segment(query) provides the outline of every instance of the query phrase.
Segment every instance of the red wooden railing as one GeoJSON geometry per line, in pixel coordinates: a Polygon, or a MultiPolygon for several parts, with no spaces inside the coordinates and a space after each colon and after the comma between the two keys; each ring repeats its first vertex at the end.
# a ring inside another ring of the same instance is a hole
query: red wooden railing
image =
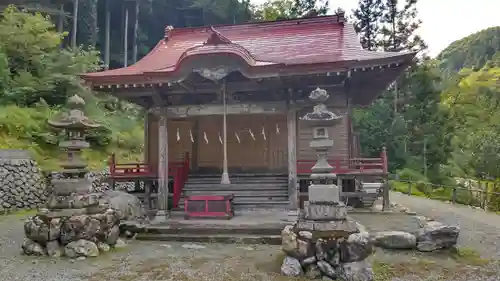
{"type": "MultiPolygon", "coordinates": [[[[157,177],[157,170],[145,163],[117,163],[115,154],[113,153],[109,160],[109,165],[110,177],[114,179],[125,179],[145,177],[157,177]]],[[[177,161],[170,161],[168,164],[168,176],[173,178],[173,206],[177,207],[180,200],[184,185],[188,178],[190,165],[189,160],[189,154],[186,153],[183,160],[177,161]]]]}
{"type": "MultiPolygon", "coordinates": [[[[344,159],[334,158],[328,159],[329,164],[334,168],[333,172],[338,174],[361,173],[381,172],[386,174],[388,170],[387,163],[387,155],[385,147],[381,153],[379,158],[358,158],[344,159]]],[[[315,160],[297,160],[297,174],[311,174],[311,169],[317,161],[315,160]]]]}

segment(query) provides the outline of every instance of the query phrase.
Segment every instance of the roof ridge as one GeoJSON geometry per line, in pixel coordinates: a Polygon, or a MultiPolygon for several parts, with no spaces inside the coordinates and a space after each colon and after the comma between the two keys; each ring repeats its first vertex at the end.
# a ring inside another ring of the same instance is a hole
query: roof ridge
{"type": "Polygon", "coordinates": [[[305,17],[293,19],[287,19],[272,21],[258,21],[232,24],[207,25],[196,27],[190,27],[174,28],[169,24],[165,29],[165,39],[171,38],[173,35],[186,33],[191,32],[207,31],[211,28],[222,28],[226,27],[233,28],[243,28],[255,26],[269,27],[273,27],[292,26],[300,24],[302,25],[307,24],[313,24],[329,22],[337,24],[345,24],[345,19],[344,14],[336,14],[334,15],[317,16],[309,17],[305,17]]]}

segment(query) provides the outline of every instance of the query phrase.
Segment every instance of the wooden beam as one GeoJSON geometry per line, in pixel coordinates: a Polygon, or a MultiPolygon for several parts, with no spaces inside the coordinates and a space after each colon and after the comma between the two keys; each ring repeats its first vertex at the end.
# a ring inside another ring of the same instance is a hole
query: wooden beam
{"type": "Polygon", "coordinates": [[[158,216],[162,216],[166,217],[168,213],[168,169],[169,171],[168,162],[168,139],[167,116],[167,107],[163,107],[159,109],[158,136],[158,148],[159,154],[158,169],[158,196],[159,210],[158,216]]]}
{"type": "MultiPolygon", "coordinates": [[[[198,105],[176,106],[170,106],[167,110],[167,116],[170,118],[184,118],[192,116],[224,115],[224,106],[220,104],[209,104],[207,105],[198,105]]],[[[272,103],[239,104],[227,104],[227,115],[240,114],[280,114],[286,112],[286,102],[276,102],[272,103]]]]}
{"type": "Polygon", "coordinates": [[[291,210],[298,209],[298,197],[297,166],[296,168],[297,160],[297,116],[295,108],[289,107],[287,114],[287,123],[288,145],[288,182],[289,206],[291,210]]]}
{"type": "MultiPolygon", "coordinates": [[[[181,87],[177,87],[174,85],[170,86],[161,86],[168,95],[187,94],[201,94],[220,93],[220,86],[213,83],[201,83],[193,85],[182,82],[176,83],[181,87]]],[[[251,81],[247,81],[245,82],[238,82],[228,83],[227,88],[227,94],[230,95],[237,92],[250,92],[263,91],[280,90],[281,88],[274,84],[261,83],[261,84],[251,81]]],[[[144,96],[149,96],[153,94],[150,87],[127,87],[128,90],[119,94],[123,96],[133,96],[137,97],[144,96]]],[[[305,89],[311,90],[317,88],[328,89],[340,87],[343,87],[343,83],[339,84],[317,84],[304,86],[305,89]]]]}

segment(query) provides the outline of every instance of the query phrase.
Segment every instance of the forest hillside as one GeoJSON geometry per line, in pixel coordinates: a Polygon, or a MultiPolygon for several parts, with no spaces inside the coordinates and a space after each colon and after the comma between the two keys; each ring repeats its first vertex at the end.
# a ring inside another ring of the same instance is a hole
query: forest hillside
{"type": "MultiPolygon", "coordinates": [[[[110,153],[115,152],[120,160],[142,158],[144,109],[117,100],[103,93],[94,93],[82,86],[77,74],[109,67],[114,68],[133,63],[156,44],[168,23],[177,27],[262,20],[294,18],[306,15],[319,15],[328,13],[324,0],[270,0],[260,6],[252,6],[248,0],[227,0],[213,1],[193,0],[151,1],[81,0],[77,18],[69,16],[75,11],[70,2],[45,0],[32,7],[29,1],[16,0],[17,5],[5,8],[0,19],[0,148],[27,148],[44,169],[56,169],[58,152],[57,143],[58,135],[47,127],[46,120],[61,110],[68,96],[79,94],[87,101],[87,114],[103,124],[102,128],[88,136],[93,148],[84,154],[94,168],[103,167],[110,153]],[[111,11],[110,23],[112,32],[110,53],[106,54],[103,14],[111,11]],[[78,20],[77,33],[73,33],[73,20],[78,20]],[[104,63],[109,55],[109,66],[104,63]],[[124,19],[128,19],[129,25],[124,24],[124,19]],[[18,7],[30,8],[25,11],[18,7]]],[[[500,39],[499,28],[495,27],[469,36],[453,43],[434,60],[421,58],[390,88],[368,108],[357,108],[354,113],[354,128],[360,135],[362,154],[367,157],[378,156],[382,146],[387,146],[390,162],[390,171],[417,180],[440,183],[449,182],[454,177],[483,177],[498,178],[500,169],[500,129],[497,121],[500,117],[500,87],[497,82],[500,77],[500,63],[498,53],[500,39]]],[[[391,5],[392,1],[360,0],[358,8],[350,13],[364,47],[370,50],[399,51],[404,50],[425,51],[426,43],[414,33],[420,25],[415,1],[410,5],[391,5]]]]}
{"type": "Polygon", "coordinates": [[[442,51],[436,58],[440,61],[440,65],[443,69],[456,72],[464,68],[474,68],[478,69],[483,67],[487,61],[492,60],[495,55],[500,56],[500,26],[492,27],[470,35],[454,42],[442,51]]]}

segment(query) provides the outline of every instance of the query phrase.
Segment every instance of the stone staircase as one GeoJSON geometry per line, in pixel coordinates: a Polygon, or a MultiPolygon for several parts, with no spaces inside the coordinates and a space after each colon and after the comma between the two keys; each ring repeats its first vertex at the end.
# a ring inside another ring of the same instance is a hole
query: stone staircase
{"type": "MultiPolygon", "coordinates": [[[[230,175],[231,184],[225,185],[220,183],[221,175],[190,175],[183,189],[183,196],[204,195],[234,195],[235,210],[250,209],[275,209],[273,208],[283,209],[288,207],[288,175],[230,175]]],[[[183,209],[184,201],[182,197],[179,205],[179,209],[183,209]]]]}
{"type": "Polygon", "coordinates": [[[365,195],[361,198],[360,198],[362,203],[364,207],[369,207],[373,206],[374,202],[378,199],[379,195],[379,191],[382,187],[384,185],[380,182],[369,182],[357,180],[355,180],[356,188],[357,191],[364,191],[365,195]]]}

